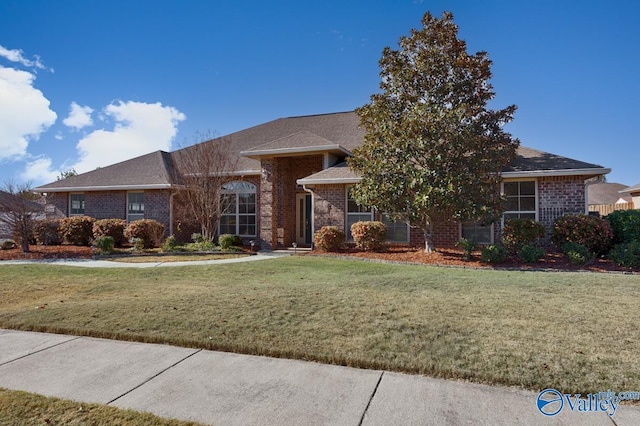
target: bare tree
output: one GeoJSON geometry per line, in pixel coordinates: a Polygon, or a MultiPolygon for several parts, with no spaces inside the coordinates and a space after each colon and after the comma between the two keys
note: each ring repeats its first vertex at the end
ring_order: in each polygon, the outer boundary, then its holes
{"type": "Polygon", "coordinates": [[[34,201],[38,198],[38,195],[32,192],[29,184],[21,184],[17,185],[11,182],[6,182],[4,191],[0,191],[0,223],[5,224],[20,240],[21,247],[23,252],[29,252],[29,242],[31,239],[33,231],[33,222],[36,215],[42,212],[43,207],[34,201]]]}
{"type": "Polygon", "coordinates": [[[222,202],[223,186],[235,179],[232,173],[236,170],[237,158],[232,152],[229,140],[222,138],[213,139],[210,133],[203,134],[197,133],[194,138],[194,143],[179,150],[174,153],[174,165],[175,179],[180,185],[178,203],[187,219],[195,222],[200,225],[202,237],[207,241],[213,240],[217,230],[224,207],[222,202]]]}

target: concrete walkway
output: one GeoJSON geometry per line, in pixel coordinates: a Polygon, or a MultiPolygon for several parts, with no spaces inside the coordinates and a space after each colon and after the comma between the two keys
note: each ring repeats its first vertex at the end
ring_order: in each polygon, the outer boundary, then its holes
{"type": "Polygon", "coordinates": [[[247,262],[264,260],[291,255],[291,253],[285,252],[259,252],[255,255],[235,258],[213,260],[164,262],[145,262],[139,263],[119,262],[111,260],[77,259],[53,259],[31,260],[16,260],[0,261],[0,265],[39,264],[85,267],[114,268],[142,268],[165,267],[183,266],[206,265],[247,262]]]}
{"type": "Polygon", "coordinates": [[[573,413],[565,406],[556,417],[544,417],[536,407],[537,393],[519,390],[381,371],[366,370],[307,362],[183,348],[164,345],[135,343],[83,337],[5,330],[0,329],[0,387],[148,412],[164,417],[221,425],[458,425],[525,425],[542,424],[581,425],[640,425],[640,407],[620,406],[612,421],[606,413],[573,413]]]}

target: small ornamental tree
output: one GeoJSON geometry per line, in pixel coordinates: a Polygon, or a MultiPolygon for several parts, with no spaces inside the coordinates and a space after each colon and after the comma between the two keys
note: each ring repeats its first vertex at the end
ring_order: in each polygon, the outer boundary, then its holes
{"type": "Polygon", "coordinates": [[[37,215],[42,212],[42,207],[34,201],[38,198],[38,195],[32,192],[29,184],[16,185],[8,181],[5,185],[5,191],[0,191],[0,223],[7,226],[19,241],[23,252],[29,252],[29,244],[33,237],[33,231],[34,221],[37,215]]]}
{"type": "Polygon", "coordinates": [[[380,61],[381,93],[372,95],[368,104],[356,110],[365,133],[363,145],[354,150],[354,157],[349,160],[350,167],[361,175],[361,182],[354,187],[354,197],[359,204],[373,207],[382,212],[389,212],[392,219],[401,219],[421,228],[425,234],[425,252],[434,250],[432,231],[434,222],[443,218],[492,220],[498,218],[504,202],[499,192],[500,173],[515,157],[519,141],[503,130],[503,125],[511,121],[516,108],[515,104],[500,110],[490,110],[487,105],[495,96],[491,83],[490,61],[486,52],[467,54],[465,42],[458,39],[458,28],[448,11],[439,19],[426,12],[422,20],[423,28],[411,31],[409,36],[400,38],[400,50],[385,48],[380,61]]]}

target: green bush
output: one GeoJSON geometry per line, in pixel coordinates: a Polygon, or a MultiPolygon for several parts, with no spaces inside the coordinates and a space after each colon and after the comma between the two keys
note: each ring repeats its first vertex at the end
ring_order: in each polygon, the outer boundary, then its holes
{"type": "Polygon", "coordinates": [[[589,248],[579,243],[571,242],[565,244],[561,247],[561,251],[566,254],[570,263],[580,265],[584,265],[592,262],[595,258],[595,254],[588,249],[589,248]]]}
{"type": "Polygon", "coordinates": [[[160,246],[160,242],[164,233],[164,227],[160,222],[150,219],[141,219],[129,223],[125,229],[124,234],[127,239],[131,240],[135,238],[144,240],[143,247],[146,249],[160,246]]]}
{"type": "Polygon", "coordinates": [[[175,236],[173,235],[169,235],[165,240],[162,247],[163,251],[167,252],[171,252],[176,251],[179,245],[175,236]]]}
{"type": "Polygon", "coordinates": [[[609,223],[613,231],[613,244],[628,243],[635,241],[640,241],[640,210],[617,210],[606,216],[605,218],[609,223]]]}
{"type": "Polygon", "coordinates": [[[51,219],[49,220],[35,221],[33,230],[35,239],[38,244],[45,245],[62,245],[63,239],[59,229],[60,225],[60,219],[51,219]]]}
{"type": "Polygon", "coordinates": [[[95,219],[88,216],[73,216],[71,217],[60,219],[60,225],[59,229],[61,235],[64,240],[71,244],[79,246],[89,246],[93,237],[93,226],[95,219]]]}
{"type": "Polygon", "coordinates": [[[228,250],[232,248],[232,246],[236,245],[237,241],[237,237],[231,234],[221,234],[218,239],[218,243],[221,249],[224,250],[228,250]]]}
{"type": "Polygon", "coordinates": [[[518,252],[518,256],[523,262],[528,263],[537,263],[543,258],[545,254],[545,250],[541,248],[531,244],[525,244],[518,252]]]}
{"type": "Polygon", "coordinates": [[[379,251],[383,249],[386,237],[386,226],[381,221],[359,221],[351,225],[351,233],[357,248],[367,251],[379,251]]]}
{"type": "Polygon", "coordinates": [[[94,239],[94,244],[101,254],[109,254],[113,253],[114,249],[114,238],[111,236],[101,236],[94,239]]]}
{"type": "Polygon", "coordinates": [[[611,246],[613,238],[613,232],[610,223],[604,219],[598,217],[585,215],[567,215],[557,219],[554,224],[552,237],[551,239],[555,246],[562,248],[567,243],[577,243],[584,246],[591,252],[600,255],[607,253],[611,246]]]}
{"type": "Polygon", "coordinates": [[[609,254],[609,258],[616,263],[622,266],[633,268],[640,268],[640,241],[629,242],[615,245],[609,254]]]}
{"type": "Polygon", "coordinates": [[[126,220],[122,219],[101,219],[95,221],[92,228],[93,236],[96,239],[100,237],[109,236],[113,238],[115,246],[122,247],[127,241],[124,235],[124,231],[127,225],[126,220]]]}
{"type": "Polygon", "coordinates": [[[483,248],[481,252],[481,258],[482,262],[489,263],[501,263],[505,261],[508,257],[508,250],[501,244],[493,244],[483,248]]]}
{"type": "Polygon", "coordinates": [[[469,239],[463,238],[456,242],[456,246],[461,248],[463,251],[464,260],[468,260],[467,261],[471,260],[471,256],[473,251],[477,249],[477,243],[474,241],[469,239]]]}
{"type": "Polygon", "coordinates": [[[133,251],[137,253],[143,252],[145,248],[145,243],[144,239],[140,238],[132,238],[131,237],[130,242],[133,246],[133,251]]]}
{"type": "Polygon", "coordinates": [[[314,233],[314,247],[321,251],[337,251],[344,247],[345,236],[344,232],[335,226],[324,226],[314,233]]]}
{"type": "Polygon", "coordinates": [[[0,249],[3,250],[9,250],[14,249],[17,245],[15,241],[11,240],[4,240],[0,245],[0,249]]]}
{"type": "Polygon", "coordinates": [[[204,239],[201,233],[193,233],[191,236],[191,240],[195,243],[200,243],[204,242],[204,239]]]}
{"type": "Polygon", "coordinates": [[[531,219],[521,219],[515,218],[505,221],[503,232],[503,242],[508,251],[515,253],[519,252],[524,246],[538,243],[539,240],[544,237],[545,231],[544,227],[542,224],[531,219]]]}

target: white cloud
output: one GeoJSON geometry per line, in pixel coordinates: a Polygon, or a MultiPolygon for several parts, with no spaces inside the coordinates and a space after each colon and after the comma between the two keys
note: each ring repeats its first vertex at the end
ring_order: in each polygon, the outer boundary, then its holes
{"type": "Polygon", "coordinates": [[[13,160],[25,157],[30,140],[35,140],[57,120],[57,114],[49,108],[50,103],[40,90],[36,89],[33,85],[36,76],[29,72],[0,66],[0,162],[4,160],[13,160]]]}
{"type": "MultiPolygon", "coordinates": [[[[12,62],[18,63],[22,65],[27,67],[41,69],[46,70],[50,70],[42,63],[39,56],[34,55],[35,60],[30,60],[24,57],[24,52],[20,49],[8,49],[1,45],[0,46],[0,56],[12,62]]],[[[54,72],[52,68],[50,71],[54,72]]]]}
{"type": "Polygon", "coordinates": [[[77,146],[80,156],[80,160],[72,166],[79,174],[88,171],[158,150],[170,151],[173,140],[177,133],[177,125],[187,117],[171,106],[164,106],[160,103],[126,102],[119,101],[104,108],[103,112],[106,117],[115,121],[113,130],[98,129],[90,133],[79,141],[77,146]]]}
{"type": "Polygon", "coordinates": [[[70,106],[70,112],[68,117],[63,120],[63,124],[74,129],[79,130],[85,127],[93,125],[93,121],[91,115],[93,111],[92,107],[86,106],[79,106],[76,102],[72,102],[70,106]]]}
{"type": "Polygon", "coordinates": [[[41,183],[39,182],[53,182],[60,175],[59,171],[52,171],[52,160],[47,157],[42,157],[28,162],[24,170],[21,174],[21,178],[25,181],[41,183]]]}

